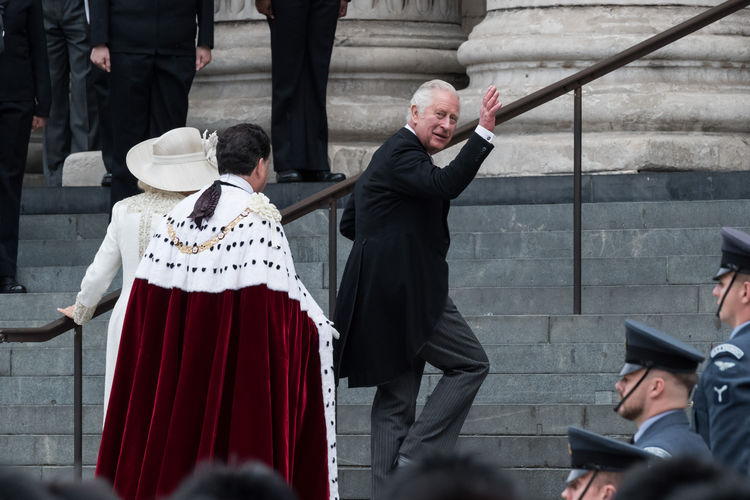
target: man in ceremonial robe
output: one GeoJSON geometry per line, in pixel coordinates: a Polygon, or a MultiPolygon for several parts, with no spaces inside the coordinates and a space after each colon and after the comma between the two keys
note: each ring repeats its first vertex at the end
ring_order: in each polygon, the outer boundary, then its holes
{"type": "Polygon", "coordinates": [[[297,275],[278,211],[262,193],[268,174],[269,139],[257,125],[240,124],[221,133],[216,150],[220,179],[179,203],[158,226],[138,268],[128,306],[96,471],[97,475],[109,479],[123,499],[167,496],[201,461],[237,463],[255,458],[268,464],[292,485],[300,499],[337,498],[334,393],[332,366],[332,327],[297,275]]]}

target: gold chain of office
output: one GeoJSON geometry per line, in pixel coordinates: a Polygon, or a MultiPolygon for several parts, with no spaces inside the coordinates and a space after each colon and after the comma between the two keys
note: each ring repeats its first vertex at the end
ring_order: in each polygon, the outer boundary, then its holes
{"type": "Polygon", "coordinates": [[[203,243],[199,245],[197,244],[187,245],[180,240],[175,231],[171,223],[167,223],[167,231],[171,240],[183,254],[195,254],[212,248],[227,236],[227,234],[243,219],[253,212],[250,207],[247,207],[234,219],[221,229],[219,233],[203,243]]]}

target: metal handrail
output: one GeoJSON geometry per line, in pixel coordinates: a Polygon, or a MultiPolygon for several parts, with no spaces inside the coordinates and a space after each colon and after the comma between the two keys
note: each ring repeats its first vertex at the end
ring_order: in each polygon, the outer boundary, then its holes
{"type": "MultiPolygon", "coordinates": [[[[582,86],[680,39],[698,30],[750,5],[750,0],[728,0],[670,29],[656,35],[615,55],[507,105],[500,109],[496,116],[495,124],[498,125],[572,91],[574,92],[574,258],[574,314],[581,314],[581,184],[582,86]]],[[[75,439],[74,462],[77,478],[81,477],[82,404],[81,397],[82,364],[82,330],[70,318],[62,317],[44,326],[35,328],[0,328],[0,342],[44,342],[74,328],[74,414],[75,439]]],[[[329,315],[333,316],[335,303],[337,276],[336,271],[336,235],[337,201],[352,192],[359,174],[319,192],[281,210],[283,225],[323,207],[328,207],[329,214],[329,315]]],[[[478,119],[458,127],[448,147],[455,145],[467,139],[478,125],[478,119]]],[[[94,317],[111,310],[120,294],[118,289],[105,296],[96,307],[94,317]]]]}

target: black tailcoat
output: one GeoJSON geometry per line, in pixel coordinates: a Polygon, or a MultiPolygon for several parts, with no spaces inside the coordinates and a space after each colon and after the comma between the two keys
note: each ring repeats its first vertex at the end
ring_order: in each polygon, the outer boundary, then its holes
{"type": "Polygon", "coordinates": [[[443,169],[436,167],[415,134],[403,127],[376,151],[368,167],[359,179],[343,213],[340,228],[343,235],[354,241],[344,272],[336,304],[335,323],[342,337],[334,350],[338,377],[348,377],[349,387],[379,385],[410,369],[418,351],[430,335],[445,306],[448,289],[448,268],[446,257],[450,242],[447,218],[451,199],[456,198],[469,184],[493,146],[475,133],[470,138],[453,161],[443,169]]]}

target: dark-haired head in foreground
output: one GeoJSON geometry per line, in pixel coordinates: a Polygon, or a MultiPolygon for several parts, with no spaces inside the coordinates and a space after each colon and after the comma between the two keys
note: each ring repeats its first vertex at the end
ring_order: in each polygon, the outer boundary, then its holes
{"type": "Polygon", "coordinates": [[[446,455],[444,456],[432,456],[398,470],[382,498],[390,500],[516,500],[520,499],[514,484],[507,475],[494,467],[470,457],[446,455]]]}
{"type": "Polygon", "coordinates": [[[270,468],[259,462],[252,462],[236,466],[213,464],[205,464],[197,468],[196,472],[185,480],[170,499],[175,500],[296,500],[296,496],[285,482],[270,468]]]}

